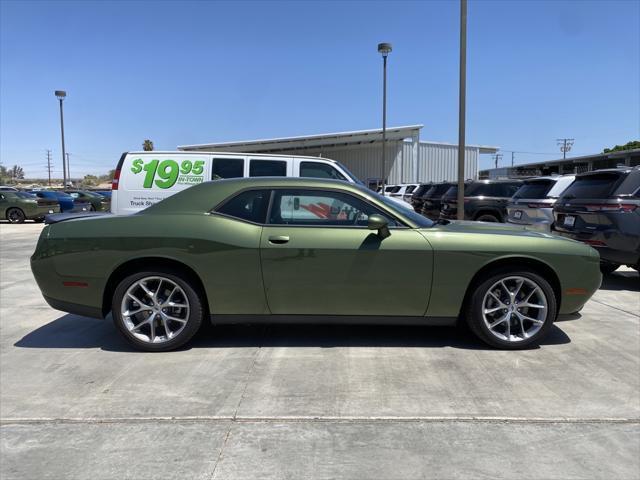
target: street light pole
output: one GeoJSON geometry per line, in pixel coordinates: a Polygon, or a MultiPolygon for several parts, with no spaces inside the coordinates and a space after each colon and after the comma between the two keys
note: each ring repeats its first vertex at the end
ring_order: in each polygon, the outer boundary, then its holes
{"type": "Polygon", "coordinates": [[[385,195],[385,185],[386,163],[386,113],[387,69],[387,56],[392,50],[392,45],[389,43],[380,43],[378,46],[378,52],[382,54],[383,60],[383,114],[382,121],[383,125],[382,132],[382,157],[381,194],[385,195]]]}
{"type": "Polygon", "coordinates": [[[467,12],[467,0],[461,0],[460,7],[460,55],[459,78],[459,127],[458,150],[458,181],[457,204],[457,220],[464,220],[464,185],[465,147],[465,126],[466,104],[466,74],[467,12]]]}
{"type": "Polygon", "coordinates": [[[64,132],[63,109],[63,101],[66,96],[66,91],[55,91],[55,96],[59,99],[60,113],[61,138],[62,150],[63,176],[63,190],[66,189],[67,183],[67,174],[65,145],[64,132]]]}

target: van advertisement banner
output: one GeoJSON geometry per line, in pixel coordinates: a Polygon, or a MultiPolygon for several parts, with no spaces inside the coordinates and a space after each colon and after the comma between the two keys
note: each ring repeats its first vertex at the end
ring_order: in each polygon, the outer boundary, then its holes
{"type": "Polygon", "coordinates": [[[141,157],[133,160],[131,168],[131,172],[137,176],[140,175],[143,180],[142,185],[143,189],[152,188],[168,189],[176,185],[181,185],[190,186],[204,182],[204,160],[197,160],[193,161],[188,159],[182,160],[179,164],[177,160],[169,159],[153,159],[143,160],[141,157]]]}

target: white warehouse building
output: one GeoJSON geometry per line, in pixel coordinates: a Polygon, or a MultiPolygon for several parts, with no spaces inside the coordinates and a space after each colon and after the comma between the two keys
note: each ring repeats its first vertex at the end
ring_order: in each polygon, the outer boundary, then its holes
{"type": "MultiPolygon", "coordinates": [[[[179,146],[178,150],[188,151],[262,153],[313,156],[328,158],[341,162],[367,185],[374,185],[380,181],[382,172],[382,129],[355,131],[269,139],[179,146]]],[[[385,182],[389,184],[452,181],[457,180],[457,145],[453,144],[425,141],[420,141],[420,132],[424,125],[407,126],[387,128],[386,134],[387,142],[386,153],[385,182]]],[[[479,154],[495,154],[500,148],[488,146],[469,145],[465,146],[465,178],[475,180],[478,176],[479,154]]]]}

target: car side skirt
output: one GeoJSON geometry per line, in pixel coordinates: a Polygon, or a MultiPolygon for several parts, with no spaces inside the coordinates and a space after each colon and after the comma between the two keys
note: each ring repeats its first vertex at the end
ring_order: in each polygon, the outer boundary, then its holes
{"type": "Polygon", "coordinates": [[[212,324],[256,324],[260,323],[267,324],[337,324],[360,325],[415,325],[438,326],[455,326],[457,322],[457,317],[435,317],[413,316],[399,316],[335,315],[263,315],[219,314],[217,315],[210,315],[210,320],[212,324]]]}

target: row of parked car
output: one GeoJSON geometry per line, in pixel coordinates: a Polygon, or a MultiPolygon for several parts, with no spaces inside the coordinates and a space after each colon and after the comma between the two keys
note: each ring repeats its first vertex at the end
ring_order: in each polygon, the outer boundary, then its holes
{"type": "MultiPolygon", "coordinates": [[[[601,258],[601,268],[604,273],[614,272],[621,264],[640,269],[640,166],[598,170],[580,174],[531,178],[523,180],[482,180],[465,183],[464,210],[464,220],[510,223],[571,238],[591,245],[599,251],[601,258]]],[[[444,183],[416,185],[409,200],[415,211],[433,220],[457,218],[457,184],[444,183]]]]}
{"type": "Polygon", "coordinates": [[[4,216],[10,223],[22,223],[26,220],[33,220],[37,222],[42,222],[47,214],[66,212],[99,211],[110,211],[110,205],[111,191],[91,191],[72,189],[62,190],[19,190],[13,187],[5,186],[0,186],[0,216],[4,216]]]}

